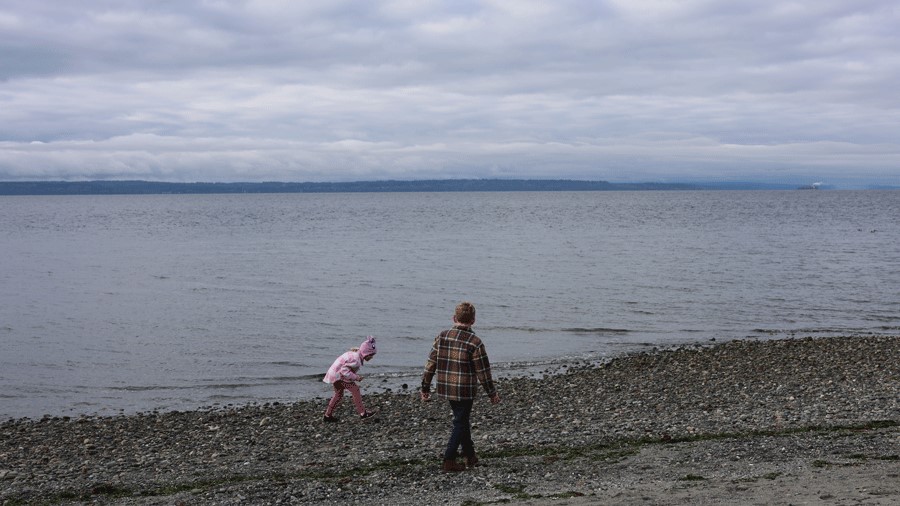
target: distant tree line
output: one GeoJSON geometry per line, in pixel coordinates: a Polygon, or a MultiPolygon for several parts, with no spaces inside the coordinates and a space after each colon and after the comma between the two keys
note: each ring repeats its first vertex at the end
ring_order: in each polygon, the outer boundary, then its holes
{"type": "Polygon", "coordinates": [[[144,194],[228,194],[251,193],[333,193],[372,192],[463,192],[546,191],[637,191],[670,190],[731,189],[796,189],[791,185],[774,185],[747,183],[728,183],[716,185],[672,183],[612,183],[604,181],[506,179],[448,179],[405,181],[397,180],[342,182],[268,182],[252,183],[246,182],[224,183],[203,182],[187,183],[140,181],[0,181],[0,195],[99,195],[144,194]]]}

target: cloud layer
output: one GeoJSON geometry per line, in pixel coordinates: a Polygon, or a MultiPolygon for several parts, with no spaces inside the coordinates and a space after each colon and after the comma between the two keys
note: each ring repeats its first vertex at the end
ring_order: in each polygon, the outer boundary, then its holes
{"type": "Polygon", "coordinates": [[[142,179],[176,181],[328,181],[470,177],[536,177],[637,181],[714,180],[823,181],[841,184],[900,184],[900,9],[893,0],[710,1],[630,0],[549,2],[520,0],[442,2],[421,0],[372,1],[262,0],[34,2],[30,0],[5,0],[0,7],[0,179],[142,179]]]}

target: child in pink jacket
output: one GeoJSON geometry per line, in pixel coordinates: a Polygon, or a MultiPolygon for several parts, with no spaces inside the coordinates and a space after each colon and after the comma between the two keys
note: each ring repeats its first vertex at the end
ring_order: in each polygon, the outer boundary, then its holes
{"type": "Polygon", "coordinates": [[[334,394],[327,406],[324,416],[324,422],[339,422],[338,418],[333,415],[334,411],[341,401],[346,390],[350,391],[355,407],[361,419],[372,417],[376,413],[365,409],[357,382],[363,380],[362,376],[358,375],[358,371],[364,362],[371,360],[376,354],[375,338],[370,336],[357,348],[353,348],[338,357],[333,363],[322,381],[333,384],[334,394]]]}

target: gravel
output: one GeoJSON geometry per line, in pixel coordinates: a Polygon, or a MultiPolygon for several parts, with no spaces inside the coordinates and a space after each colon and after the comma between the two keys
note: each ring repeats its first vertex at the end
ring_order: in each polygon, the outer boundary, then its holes
{"type": "Polygon", "coordinates": [[[797,498],[842,503],[888,504],[900,502],[900,336],[854,336],[835,338],[741,341],[658,350],[621,357],[599,365],[576,365],[540,378],[508,378],[497,382],[504,402],[495,406],[479,398],[473,414],[473,432],[482,465],[458,474],[439,473],[440,456],[449,434],[450,412],[444,400],[421,403],[416,392],[367,394],[363,383],[366,406],[380,411],[376,419],[359,420],[347,399],[340,408],[341,424],[322,423],[325,399],[184,412],[157,412],[111,417],[20,419],[0,423],[0,504],[58,503],[141,504],[484,504],[504,502],[577,504],[594,502],[680,504],[753,500],[784,505],[797,498]]]}

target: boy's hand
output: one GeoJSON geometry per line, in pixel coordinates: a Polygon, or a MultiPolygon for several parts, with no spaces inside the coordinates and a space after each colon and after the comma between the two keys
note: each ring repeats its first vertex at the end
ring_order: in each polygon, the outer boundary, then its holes
{"type": "Polygon", "coordinates": [[[421,400],[424,402],[426,402],[430,401],[431,396],[430,392],[426,392],[422,391],[420,393],[421,400]]]}
{"type": "Polygon", "coordinates": [[[501,399],[498,393],[496,393],[490,396],[490,400],[492,404],[499,404],[501,401],[501,399]]]}

